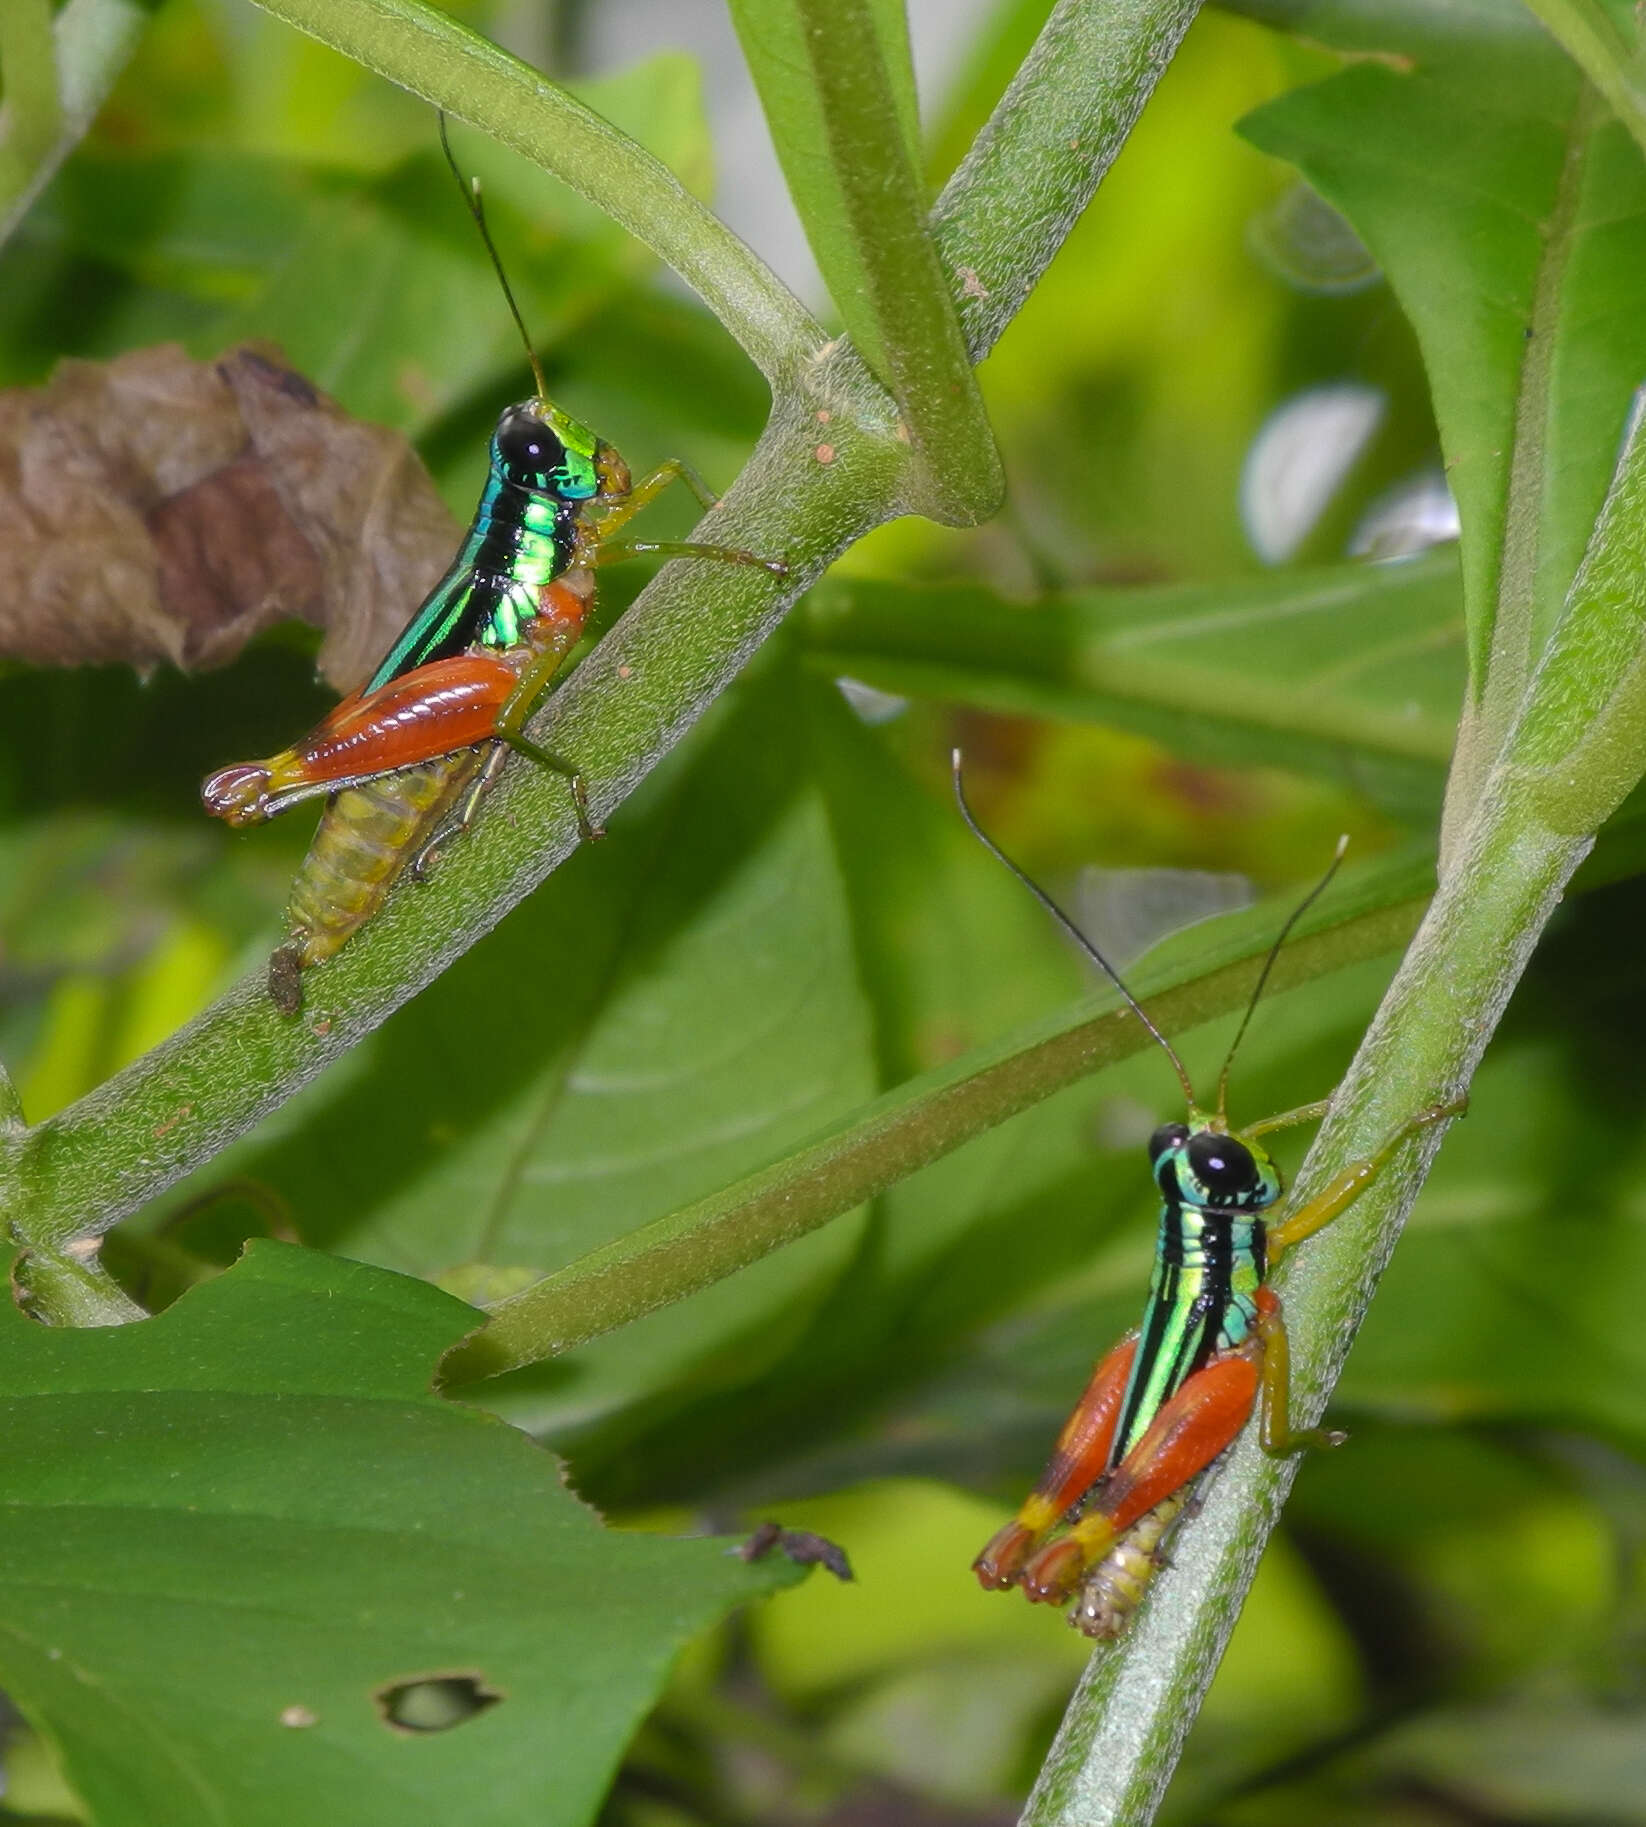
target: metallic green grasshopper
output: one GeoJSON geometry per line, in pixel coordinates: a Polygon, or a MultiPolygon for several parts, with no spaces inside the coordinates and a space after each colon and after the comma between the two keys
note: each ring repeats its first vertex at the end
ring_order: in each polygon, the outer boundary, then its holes
{"type": "Polygon", "coordinates": [[[1234,1130],[1225,1113],[1229,1067],[1276,958],[1295,922],[1327,886],[1344,852],[1342,842],[1325,876],[1288,919],[1269,954],[1221,1072],[1216,1112],[1199,1109],[1189,1077],[1175,1052],[1100,952],[982,830],[965,802],[957,750],[953,780],[961,814],[980,842],[1026,885],[1109,979],[1175,1068],[1187,1105],[1187,1121],[1162,1124],[1148,1144],[1151,1166],[1162,1201],[1154,1271],[1142,1322],[1099,1362],[1035,1490],[977,1557],[973,1568],[986,1590],[1020,1586],[1032,1602],[1071,1603],[1069,1622],[1094,1639],[1117,1635],[1135,1611],[1160,1560],[1161,1543],[1183,1511],[1191,1482],[1229,1446],[1258,1406],[1262,1448],[1276,1456],[1339,1443],[1344,1436],[1325,1430],[1293,1431],[1289,1421],[1289,1353],[1281,1303],[1266,1279],[1283,1254],[1342,1214],[1414,1133],[1462,1112],[1463,1099],[1433,1105],[1402,1124],[1372,1155],[1349,1166],[1313,1198],[1277,1217],[1268,1216],[1282,1196],[1281,1176],[1258,1136],[1325,1116],[1329,1099],[1234,1130]]]}
{"type": "Polygon", "coordinates": [[[594,598],[596,566],[643,553],[699,557],[755,566],[782,577],[787,564],[708,543],[613,540],[613,534],[672,482],[683,479],[707,506],[716,499],[686,465],[668,460],[637,483],[614,448],[546,400],[544,377],[487,228],[477,188],[463,183],[441,119],[441,143],[490,255],[531,364],[538,392],[502,412],[490,442],[488,473],[471,527],[446,573],[419,607],[364,686],[344,699],[301,741],[274,757],[219,769],[201,789],[206,810],[237,827],[260,822],[314,796],[330,799],[290,897],[287,940],[270,958],[269,988],[276,1005],[289,1015],[301,1007],[301,972],[333,956],[373,915],[405,868],[416,874],[448,838],[467,827],[512,748],[570,782],[581,835],[593,838],[582,776],[573,765],[525,738],[525,719],[581,637],[594,598]]]}

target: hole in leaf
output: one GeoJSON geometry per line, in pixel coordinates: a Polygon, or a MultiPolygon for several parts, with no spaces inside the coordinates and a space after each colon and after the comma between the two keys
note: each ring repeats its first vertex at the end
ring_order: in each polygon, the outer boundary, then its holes
{"type": "Polygon", "coordinates": [[[373,1700],[382,1721],[393,1730],[412,1735],[445,1731],[464,1723],[500,1701],[504,1697],[476,1672],[435,1672],[389,1683],[375,1690],[373,1700]]]}

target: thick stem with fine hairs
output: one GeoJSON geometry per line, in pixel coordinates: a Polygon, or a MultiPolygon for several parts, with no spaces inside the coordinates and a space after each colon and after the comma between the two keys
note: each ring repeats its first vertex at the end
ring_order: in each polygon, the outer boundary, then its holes
{"type": "MultiPolygon", "coordinates": [[[[704,290],[774,378],[773,415],[742,476],[696,537],[787,558],[792,571],[781,586],[760,571],[670,563],[533,724],[535,741],[579,755],[596,816],[607,814],[691,728],[805,589],[842,550],[906,507],[913,457],[897,435],[895,406],[848,347],[817,348],[815,328],[747,267],[748,251],[648,172],[635,147],[602,176],[622,219],[659,251],[684,235],[704,290]],[[817,436],[818,412],[829,413],[827,444],[817,436]]],[[[208,1160],[295,1093],[484,934],[576,847],[576,825],[562,785],[528,770],[511,770],[493,802],[506,816],[487,816],[417,896],[400,896],[328,968],[302,1024],[281,1021],[256,977],[84,1099],[33,1129],[0,1134],[0,1214],[15,1237],[44,1252],[105,1231],[208,1160]]],[[[945,191],[939,228],[961,248],[987,243],[1018,264],[983,320],[968,320],[974,353],[990,344],[1059,247],[1140,109],[1194,8],[1184,0],[1131,0],[1103,9],[1102,58],[1082,61],[1093,42],[1084,0],[1062,0],[980,148],[945,191]],[[1078,161],[1044,161],[1032,125],[1039,95],[1050,118],[1109,123],[1078,161]],[[1015,188],[1027,162],[1038,175],[1021,197],[1033,220],[1009,233],[1015,188]]],[[[273,0],[271,8],[347,50],[362,32],[361,59],[549,164],[561,104],[526,66],[414,0],[273,0]],[[509,110],[526,97],[531,131],[509,110]]]]}

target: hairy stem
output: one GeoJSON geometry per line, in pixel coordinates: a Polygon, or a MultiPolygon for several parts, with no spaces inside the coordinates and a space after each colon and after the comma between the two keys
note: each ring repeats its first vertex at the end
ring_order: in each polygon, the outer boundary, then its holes
{"type": "MultiPolygon", "coordinates": [[[[0,1134],[0,1213],[18,1235],[47,1250],[102,1233],[208,1160],[293,1095],[483,935],[576,847],[576,823],[562,785],[517,768],[502,781],[490,812],[425,887],[401,894],[312,984],[305,1020],[287,1024],[274,1013],[259,974],[79,1103],[23,1134],[0,1134]]],[[[697,537],[788,558],[792,572],[781,586],[760,571],[672,562],[532,725],[533,739],[580,760],[596,816],[607,814],[688,731],[781,619],[790,603],[843,549],[903,508],[911,461],[884,394],[849,350],[834,350],[776,388],[773,417],[743,475],[697,537]],[[817,413],[830,413],[827,459],[817,440],[817,413]]],[[[946,231],[963,247],[982,241],[1015,249],[1027,265],[1007,289],[1020,302],[1069,229],[1123,136],[1117,126],[1075,166],[1053,160],[1021,200],[1035,224],[1001,241],[1012,203],[1010,175],[1041,87],[1049,110],[1130,125],[1192,10],[1181,0],[1129,0],[1104,10],[1105,57],[1082,63],[1081,5],[1062,5],[1046,29],[1052,35],[1006,96],[989,155],[946,191],[946,231]]],[[[314,18],[332,43],[365,30],[389,72],[489,131],[516,101],[530,104],[533,146],[561,117],[551,84],[410,0],[279,0],[283,16],[314,18]]],[[[771,355],[792,348],[783,318],[766,344],[771,355]]],[[[1003,326],[1002,301],[992,300],[990,323],[1003,326]]]]}
{"type": "MultiPolygon", "coordinates": [[[[1614,481],[1558,628],[1432,904],[1339,1092],[1295,1191],[1304,1200],[1422,1110],[1464,1091],[1546,924],[1598,828],[1646,767],[1646,439],[1638,404],[1614,481]]],[[[1150,1819],[1164,1789],[1295,1473],[1295,1462],[1269,1461],[1247,1437],[1212,1482],[1201,1514],[1173,1552],[1173,1565],[1128,1640],[1094,1657],[1023,1818],[1030,1827],[1105,1827],[1150,1819]]],[[[1431,1128],[1414,1140],[1344,1218],[1302,1249],[1278,1280],[1291,1316],[1293,1424],[1313,1425],[1341,1368],[1441,1136],[1431,1128]]]]}
{"type": "MultiPolygon", "coordinates": [[[[551,1357],[724,1277],[841,1214],[1016,1113],[1149,1043],[1130,1012],[1111,1006],[1094,1015],[1085,1007],[927,1074],[848,1117],[819,1139],[729,1187],[628,1235],[497,1304],[485,1329],[447,1358],[446,1381],[468,1381],[551,1357]]],[[[1236,921],[1236,936],[1208,954],[1204,934],[1137,977],[1157,1024],[1177,1035],[1243,1004],[1252,991],[1252,962],[1267,952],[1275,923],[1265,912],[1236,921]]],[[[1366,901],[1344,900],[1326,922],[1286,947],[1272,982],[1288,987],[1398,949],[1413,932],[1425,904],[1422,868],[1378,872],[1379,890],[1366,901]]]]}
{"type": "Polygon", "coordinates": [[[918,505],[932,516],[961,526],[982,520],[999,508],[1005,479],[956,314],[949,275],[940,264],[927,223],[921,186],[899,122],[897,106],[865,0],[799,0],[803,37],[866,294],[859,308],[845,312],[873,331],[873,351],[881,377],[890,387],[921,462],[925,483],[918,505]]]}
{"type": "Polygon", "coordinates": [[[1095,5],[1088,0],[1059,0],[1024,63],[932,211],[932,229],[943,263],[965,282],[959,310],[972,360],[980,363],[1022,306],[1105,175],[1198,10],[1200,0],[1148,0],[1147,4],[1095,5]]]}

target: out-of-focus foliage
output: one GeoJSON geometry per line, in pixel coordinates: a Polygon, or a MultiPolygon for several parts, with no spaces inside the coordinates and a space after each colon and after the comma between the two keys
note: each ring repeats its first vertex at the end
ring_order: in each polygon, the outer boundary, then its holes
{"type": "MultiPolygon", "coordinates": [[[[960,829],[945,796],[948,746],[964,742],[979,810],[1024,863],[1074,895],[1086,866],[1226,870],[1272,892],[1314,875],[1340,829],[1364,856],[1432,843],[1464,656],[1453,557],[1373,572],[1347,556],[1441,460],[1415,333],[1354,232],[1233,128],[1250,111],[1341,66],[1323,46],[1215,12],[1198,22],[1102,193],[980,376],[1012,481],[1007,511],[969,535],[908,520],[871,537],[611,828],[456,968],[269,1123],[107,1244],[125,1286],[156,1307],[219,1270],[276,1205],[297,1241],[483,1298],[714,1191],[872,1098],[1078,996],[1081,969],[960,829]],[[1351,447],[1305,446],[1298,460],[1339,478],[1278,572],[1259,563],[1264,516],[1286,511],[1246,471],[1263,428],[1305,395],[1351,385],[1376,403],[1351,447]],[[842,670],[891,696],[841,695],[842,670]]],[[[785,1252],[554,1363],[466,1392],[567,1455],[574,1488],[624,1524],[732,1529],[769,1514],[844,1542],[858,1581],[812,1580],[694,1647],[634,1747],[603,1817],[614,1825],[1011,1821],[1084,1657],[1054,1615],[977,1592],[966,1562],[1034,1474],[1094,1355],[1137,1316],[1153,1205],[1140,1145],[1176,1093],[1152,1055],[1061,1093],[785,1252]]],[[[1325,1820],[1410,1827],[1456,1818],[1646,1818],[1628,1758],[1646,1724],[1646,1367],[1640,1359],[1641,882],[1627,879],[1573,902],[1511,1015],[1382,1291],[1338,1398],[1352,1446],[1308,1471],[1190,1745],[1169,1818],[1257,1827],[1325,1820]]],[[[57,362],[174,340],[199,359],[255,334],[355,413],[412,435],[455,512],[471,505],[492,415],[525,387],[518,344],[418,105],[238,3],[166,0],[94,128],[0,255],[0,383],[39,385],[57,362]]],[[[209,767],[280,746],[322,705],[303,638],[283,632],[215,674],[0,673],[0,1050],[35,1121],[94,1087],[262,959],[305,836],[301,813],[247,839],[205,827],[194,796],[209,767]]],[[[462,138],[558,399],[644,467],[678,453],[724,484],[760,429],[765,395],[727,337],[616,230],[533,170],[472,135],[462,138]]],[[[1394,964],[1386,958],[1265,1004],[1233,1089],[1241,1118],[1323,1096],[1344,1066],[1394,964]]],[[[671,52],[578,88],[705,194],[714,154],[693,65],[671,52]]],[[[1043,0],[983,8],[972,64],[949,95],[925,97],[930,170],[956,162],[1046,13],[1043,0]]],[[[753,1576],[680,1551],[703,1602],[655,1572],[631,1597],[655,1629],[644,1671],[753,1576]]],[[[6,1754],[17,1809],[133,1820],[86,1778],[77,1803],[21,1727],[6,1754]]],[[[1256,137],[1293,158],[1360,130],[1325,90],[1272,108],[1256,137]]],[[[1386,177],[1395,223],[1423,196],[1437,259],[1466,206],[1420,168],[1386,177]]],[[[125,1568],[144,1602],[224,1601],[223,1571],[125,1568]]],[[[1184,1037],[1199,1083],[1215,1074],[1229,1025],[1184,1037]]],[[[1358,98],[1397,77],[1374,57],[1335,78],[1358,98]]],[[[256,1307],[247,1266],[204,1293],[256,1307]]],[[[474,24],[504,31],[520,8],[471,6],[474,24]]],[[[602,614],[616,615],[634,586],[603,579],[602,614]]],[[[431,1626],[426,1673],[456,1657],[431,1626]]],[[[575,8],[559,50],[579,77],[575,8]]]]}
{"type": "Polygon", "coordinates": [[[223,665],[266,626],[299,619],[329,629],[317,668],[342,691],[359,684],[404,625],[404,602],[421,598],[447,567],[456,530],[406,440],[341,413],[269,350],[243,345],[208,363],[191,363],[176,345],[163,344],[104,364],[65,362],[44,389],[12,389],[0,398],[0,444],[8,453],[0,650],[37,666],[124,663],[142,674],[163,663],[186,670],[223,665]]]}

